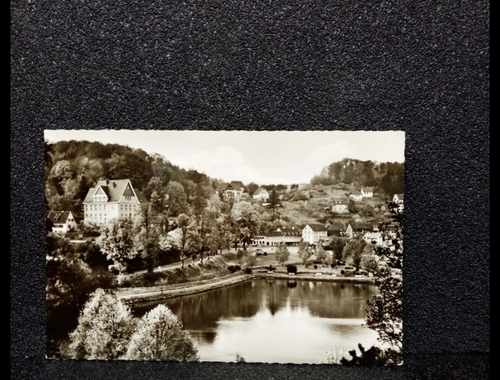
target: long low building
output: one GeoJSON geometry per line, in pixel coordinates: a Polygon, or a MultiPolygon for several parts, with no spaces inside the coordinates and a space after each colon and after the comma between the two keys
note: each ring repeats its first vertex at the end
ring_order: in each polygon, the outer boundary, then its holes
{"type": "Polygon", "coordinates": [[[302,229],[294,227],[280,227],[276,230],[264,235],[255,236],[252,243],[254,244],[266,246],[275,246],[284,243],[288,245],[297,245],[301,241],[302,235],[302,229]]]}

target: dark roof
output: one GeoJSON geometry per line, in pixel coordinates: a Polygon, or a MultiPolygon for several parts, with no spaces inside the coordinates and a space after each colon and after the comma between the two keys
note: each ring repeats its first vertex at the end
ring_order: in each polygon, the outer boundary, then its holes
{"type": "Polygon", "coordinates": [[[70,211],[50,211],[47,216],[47,218],[51,220],[52,223],[59,223],[59,224],[68,222],[67,221],[67,220],[71,213],[70,211]]]}
{"type": "Polygon", "coordinates": [[[373,189],[375,188],[371,187],[364,187],[360,190],[363,190],[365,192],[373,192],[373,189]]]}
{"type": "Polygon", "coordinates": [[[224,191],[226,190],[228,186],[231,186],[227,183],[223,182],[219,184],[216,190],[219,191],[224,191]]]}
{"type": "Polygon", "coordinates": [[[320,224],[312,223],[308,224],[307,224],[313,231],[318,232],[323,231],[327,231],[327,230],[324,225],[320,224]]]}
{"type": "Polygon", "coordinates": [[[231,181],[230,184],[231,185],[233,189],[243,189],[243,191],[246,191],[246,188],[244,184],[240,181],[231,181]]]}
{"type": "Polygon", "coordinates": [[[353,230],[372,230],[373,228],[373,226],[371,224],[367,223],[359,223],[351,222],[348,224],[350,224],[353,230]]]}
{"type": "Polygon", "coordinates": [[[259,187],[254,193],[253,195],[258,195],[264,191],[268,192],[266,191],[268,190],[263,189],[265,188],[259,187]]]}
{"type": "Polygon", "coordinates": [[[347,226],[346,227],[345,223],[339,222],[335,222],[337,223],[333,223],[330,227],[329,230],[337,230],[335,231],[345,230],[347,226]]]}
{"type": "Polygon", "coordinates": [[[353,192],[355,193],[351,193],[350,196],[352,195],[355,196],[361,196],[362,195],[361,192],[353,192]]]}
{"type": "Polygon", "coordinates": [[[147,202],[146,198],[132,187],[130,180],[126,179],[119,180],[102,180],[97,183],[95,187],[90,188],[85,198],[84,202],[92,202],[94,194],[101,188],[108,197],[108,202],[118,202],[122,195],[129,195],[134,196],[134,191],[138,199],[141,203],[147,202]]]}
{"type": "Polygon", "coordinates": [[[272,231],[267,234],[266,233],[266,237],[274,237],[279,236],[283,236],[285,235],[281,232],[279,231],[272,231]]]}
{"type": "Polygon", "coordinates": [[[346,198],[335,197],[333,198],[332,199],[333,203],[336,204],[348,204],[348,199],[346,198]]]}
{"type": "Polygon", "coordinates": [[[135,192],[139,201],[141,204],[144,203],[149,203],[148,201],[142,192],[141,192],[136,189],[134,189],[135,192]]]}
{"type": "Polygon", "coordinates": [[[284,236],[301,236],[302,232],[303,231],[293,227],[279,227],[279,229],[278,230],[282,232],[284,236]]]}

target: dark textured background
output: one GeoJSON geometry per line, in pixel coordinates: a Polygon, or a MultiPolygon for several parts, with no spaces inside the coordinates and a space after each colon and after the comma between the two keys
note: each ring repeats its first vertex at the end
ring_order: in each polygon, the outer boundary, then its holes
{"type": "Polygon", "coordinates": [[[11,377],[22,379],[144,379],[161,378],[184,379],[341,379],[483,379],[489,377],[489,5],[488,1],[279,1],[275,0],[175,1],[78,0],[13,0],[11,8],[11,377]],[[351,368],[317,365],[313,366],[204,363],[192,364],[54,361],[44,359],[44,276],[43,129],[229,129],[289,130],[306,129],[375,130],[406,130],[404,318],[405,366],[398,368],[351,368]]]}

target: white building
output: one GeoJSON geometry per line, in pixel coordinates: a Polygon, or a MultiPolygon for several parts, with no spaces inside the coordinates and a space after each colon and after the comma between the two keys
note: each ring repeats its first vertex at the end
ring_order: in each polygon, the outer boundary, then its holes
{"type": "Polygon", "coordinates": [[[146,199],[138,190],[134,189],[129,179],[123,179],[119,180],[103,180],[98,182],[95,187],[90,188],[83,203],[84,211],[84,224],[91,223],[99,225],[103,225],[117,219],[124,218],[133,219],[140,213],[141,205],[149,203],[146,199]]]}
{"type": "Polygon", "coordinates": [[[53,224],[52,228],[52,232],[59,233],[63,234],[70,231],[75,231],[77,228],[77,224],[75,219],[71,211],[50,211],[47,216],[47,217],[53,224]]]}
{"type": "Polygon", "coordinates": [[[344,213],[348,212],[348,200],[343,198],[334,198],[332,199],[333,203],[331,211],[337,213],[344,213]]]}
{"type": "Polygon", "coordinates": [[[372,198],[373,196],[373,187],[363,187],[365,188],[361,188],[361,194],[363,198],[372,198]]]}
{"type": "Polygon", "coordinates": [[[324,226],[320,224],[310,223],[305,226],[302,231],[302,237],[303,241],[307,242],[310,244],[318,244],[319,241],[327,241],[327,230],[324,226]]]}
{"type": "Polygon", "coordinates": [[[267,190],[261,187],[259,187],[254,193],[252,197],[255,199],[259,200],[266,201],[269,199],[269,194],[267,190]]]}

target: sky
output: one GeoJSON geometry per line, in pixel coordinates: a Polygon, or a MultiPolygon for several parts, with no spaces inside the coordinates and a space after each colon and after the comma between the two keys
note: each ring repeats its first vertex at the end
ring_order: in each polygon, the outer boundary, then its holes
{"type": "Polygon", "coordinates": [[[260,185],[269,184],[284,184],[307,183],[326,166],[334,162],[347,158],[380,162],[404,162],[404,152],[405,136],[404,131],[225,131],[186,131],[106,130],[44,130],[44,137],[51,142],[75,140],[83,140],[126,145],[132,148],[140,148],[150,154],[158,153],[172,163],[184,169],[194,169],[211,177],[225,181],[239,180],[246,184],[254,182],[260,185]]]}

